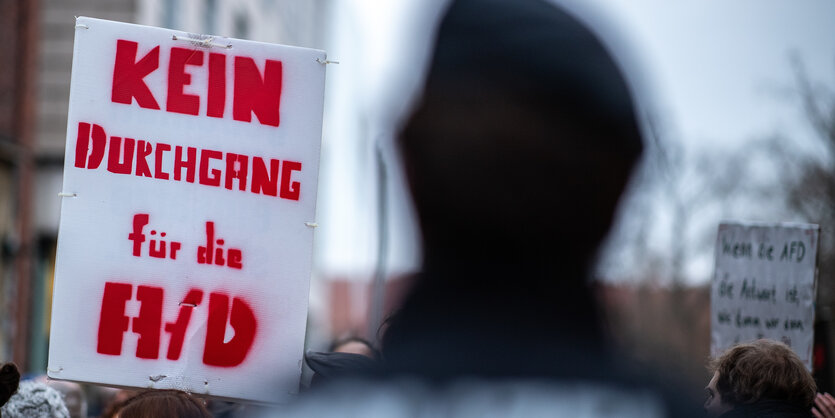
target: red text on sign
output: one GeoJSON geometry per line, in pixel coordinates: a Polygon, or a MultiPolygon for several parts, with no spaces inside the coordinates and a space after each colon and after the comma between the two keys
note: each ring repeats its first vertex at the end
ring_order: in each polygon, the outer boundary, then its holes
{"type": "Polygon", "coordinates": [[[213,187],[223,187],[229,190],[244,191],[298,201],[300,197],[301,183],[293,180],[293,174],[302,170],[301,162],[246,155],[192,147],[174,146],[164,143],[157,143],[125,137],[112,136],[108,139],[105,130],[101,125],[79,122],[75,158],[75,168],[96,169],[101,165],[107,150],[106,170],[112,173],[167,180],[182,181],[213,187]],[[174,154],[173,162],[167,163],[166,154],[170,157],[172,149],[174,154]],[[153,158],[149,161],[148,157],[153,154],[153,158]]]}
{"type": "MultiPolygon", "coordinates": [[[[133,230],[128,236],[129,240],[133,241],[132,255],[140,258],[142,255],[143,242],[146,241],[146,236],[143,232],[144,228],[149,222],[149,214],[136,214],[133,218],[132,226],[133,230]]],[[[176,259],[177,252],[181,247],[181,242],[170,241],[170,253],[166,253],[167,241],[161,239],[166,236],[166,232],[160,232],[160,240],[152,238],[150,241],[148,255],[157,258],[164,258],[168,257],[172,259],[176,259]]],[[[152,229],[150,233],[153,238],[158,232],[152,229]]]]}
{"type": "MultiPolygon", "coordinates": [[[[192,70],[200,69],[207,63],[208,81],[205,87],[206,115],[210,117],[223,118],[226,110],[226,79],[227,55],[213,52],[208,54],[208,60],[204,59],[204,52],[198,49],[172,47],[169,52],[169,61],[167,71],[167,84],[166,111],[198,116],[202,96],[184,93],[184,87],[192,84],[192,70]]],[[[238,121],[251,122],[253,112],[261,124],[278,127],[280,120],[279,110],[282,85],[282,61],[266,59],[262,71],[252,57],[236,56],[230,58],[233,63],[233,83],[232,118],[238,121]]],[[[142,108],[160,110],[160,105],[144,78],[158,69],[160,60],[160,46],[156,46],[137,60],[139,46],[137,42],[126,40],[117,40],[111,95],[112,102],[131,105],[134,100],[142,108]]]]}
{"type": "Polygon", "coordinates": [[[198,264],[214,264],[220,266],[226,266],[237,269],[242,269],[242,250],[233,248],[226,250],[224,258],[223,239],[215,239],[214,222],[206,221],[206,246],[198,246],[197,255],[197,260],[198,264]]]}
{"type": "MultiPolygon", "coordinates": [[[[135,357],[146,359],[159,359],[160,338],[163,331],[171,335],[165,358],[178,361],[183,349],[186,332],[193,313],[202,306],[203,290],[191,289],[180,302],[177,318],[163,325],[164,288],[152,286],[136,286],[136,300],[140,303],[139,315],[132,318],[126,315],[126,304],[133,299],[133,285],[128,283],[106,282],[103,295],[98,333],[97,352],[106,355],[122,355],[123,335],[129,330],[139,335],[135,357]]],[[[239,297],[233,297],[221,292],[212,292],[209,296],[206,324],[206,334],[203,353],[203,363],[210,366],[233,367],[243,363],[252,346],[256,335],[257,323],[254,312],[246,301],[239,297]],[[227,325],[235,331],[231,338],[226,338],[227,325]]]]}

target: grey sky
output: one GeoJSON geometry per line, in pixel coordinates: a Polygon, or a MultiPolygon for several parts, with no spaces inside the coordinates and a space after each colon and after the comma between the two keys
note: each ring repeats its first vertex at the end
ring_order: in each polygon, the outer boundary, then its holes
{"type": "MultiPolygon", "coordinates": [[[[598,5],[627,33],[643,61],[643,70],[660,122],[661,142],[678,142],[689,148],[717,156],[749,144],[748,155],[753,141],[776,134],[793,143],[790,147],[802,152],[820,150],[802,110],[795,87],[795,73],[789,57],[793,53],[799,57],[810,80],[832,90],[835,81],[835,3],[824,1],[749,0],[729,1],[714,0],[679,2],[652,0],[597,0],[598,5]]],[[[739,201],[730,212],[706,203],[695,202],[694,215],[683,230],[672,226],[670,192],[662,187],[654,197],[651,230],[644,232],[650,241],[648,247],[660,255],[669,257],[671,240],[685,240],[690,244],[685,263],[685,275],[688,282],[697,284],[709,279],[713,270],[713,247],[697,244],[714,235],[719,221],[729,219],[774,222],[803,219],[770,218],[779,212],[781,196],[761,197],[756,201],[739,201]],[[681,231],[685,236],[671,237],[671,231],[681,231]]],[[[636,274],[634,264],[649,261],[636,259],[629,257],[611,260],[603,275],[616,280],[636,274]]],[[[649,216],[637,212],[625,213],[626,217],[649,216]]],[[[686,181],[674,187],[688,187],[686,181]]],[[[691,172],[687,175],[707,175],[691,172]]]]}
{"type": "Polygon", "coordinates": [[[780,95],[794,82],[789,57],[790,52],[796,52],[804,63],[812,79],[832,84],[835,79],[835,1],[749,0],[710,0],[688,1],[634,0],[597,0],[602,5],[606,4],[634,38],[645,59],[650,78],[658,91],[660,111],[676,134],[686,141],[704,141],[713,146],[738,142],[753,136],[780,131],[791,136],[804,136],[809,134],[789,98],[780,95]]]}
{"type": "MultiPolygon", "coordinates": [[[[553,0],[579,9],[596,10],[610,26],[614,44],[628,45],[645,87],[639,93],[650,102],[662,129],[663,141],[676,141],[717,152],[736,147],[752,139],[779,132],[808,148],[812,134],[804,122],[796,97],[792,96],[793,75],[788,53],[797,51],[813,80],[835,87],[835,2],[819,0],[553,0]]],[[[319,216],[322,227],[317,235],[319,270],[325,276],[339,275],[368,278],[376,260],[376,221],[374,149],[377,143],[389,144],[396,128],[394,124],[419,86],[430,44],[432,24],[445,0],[421,0],[383,1],[337,0],[329,56],[342,63],[329,70],[319,216]]],[[[408,271],[417,267],[415,232],[409,220],[402,188],[395,177],[390,196],[391,217],[389,271],[408,271]]],[[[695,282],[707,279],[712,268],[709,255],[693,254],[695,282]]],[[[393,170],[397,164],[389,154],[393,170]]],[[[713,224],[713,218],[700,223],[713,224]]]]}

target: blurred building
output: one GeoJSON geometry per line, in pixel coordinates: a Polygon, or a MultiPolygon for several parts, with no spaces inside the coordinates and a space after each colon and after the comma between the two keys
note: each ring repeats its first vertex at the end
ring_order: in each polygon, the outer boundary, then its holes
{"type": "Polygon", "coordinates": [[[0,33],[7,44],[7,55],[0,67],[0,313],[0,361],[12,358],[12,352],[24,350],[27,333],[25,322],[21,325],[16,319],[28,317],[29,307],[28,301],[29,279],[32,275],[33,240],[31,211],[33,171],[35,156],[33,152],[34,66],[37,50],[36,32],[38,13],[33,3],[12,0],[1,0],[0,5],[0,33]]]}
{"type": "Polygon", "coordinates": [[[74,16],[84,16],[163,27],[186,31],[323,49],[329,0],[0,0],[0,30],[12,51],[0,69],[0,246],[0,321],[0,360],[13,360],[28,371],[44,371],[46,366],[52,284],[60,205],[58,194],[61,190],[74,34],[74,16]]]}

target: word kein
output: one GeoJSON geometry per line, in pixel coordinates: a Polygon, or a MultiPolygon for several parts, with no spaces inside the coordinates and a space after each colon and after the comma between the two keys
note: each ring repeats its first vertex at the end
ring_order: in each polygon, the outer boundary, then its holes
{"type": "Polygon", "coordinates": [[[293,173],[303,170],[300,162],[239,154],[208,149],[200,149],[134,139],[129,137],[113,136],[108,137],[102,125],[79,122],[75,153],[75,167],[90,170],[97,170],[104,160],[106,169],[110,173],[166,180],[179,181],[213,187],[224,187],[229,190],[235,189],[290,200],[299,201],[301,183],[292,179],[293,173]],[[173,160],[168,159],[173,151],[173,160]]]}
{"type": "MultiPolygon", "coordinates": [[[[197,95],[184,93],[184,87],[191,84],[191,76],[186,67],[201,68],[208,61],[208,76],[205,88],[206,116],[223,119],[226,108],[226,69],[227,55],[219,53],[208,53],[208,60],[204,60],[204,52],[197,49],[172,47],[169,52],[169,64],[167,70],[167,84],[166,111],[192,115],[198,115],[201,97],[197,95]]],[[[253,58],[236,55],[233,59],[234,76],[232,116],[235,121],[251,122],[253,112],[261,124],[278,127],[280,119],[279,112],[282,83],[282,62],[274,60],[265,59],[263,76],[253,58]]],[[[111,102],[131,105],[134,100],[142,108],[159,110],[160,106],[144,78],[158,69],[160,58],[160,45],[155,46],[137,61],[138,42],[117,39],[111,95],[111,102]]]]}

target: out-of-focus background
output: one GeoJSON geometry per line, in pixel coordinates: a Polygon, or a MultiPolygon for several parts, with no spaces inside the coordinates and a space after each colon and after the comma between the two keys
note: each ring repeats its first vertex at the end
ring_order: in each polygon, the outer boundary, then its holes
{"type": "MultiPolygon", "coordinates": [[[[673,2],[661,0],[564,0],[559,2],[595,29],[618,58],[632,84],[642,112],[647,152],[622,205],[620,218],[594,270],[595,285],[606,307],[614,344],[648,363],[676,371],[694,382],[705,382],[710,340],[710,284],[717,227],[720,220],[792,221],[818,223],[822,228],[814,369],[823,390],[832,390],[835,283],[835,3],[824,0],[697,0],[673,2]]],[[[0,0],[0,31],[6,53],[0,69],[0,361],[14,361],[29,373],[45,372],[53,274],[58,225],[75,16],[85,16],[327,50],[335,64],[328,66],[315,249],[308,327],[308,348],[325,348],[332,339],[354,334],[375,340],[378,327],[403,294],[420,262],[419,241],[395,148],[398,127],[418,93],[431,52],[434,30],[447,2],[443,0],[0,0]]]]}

